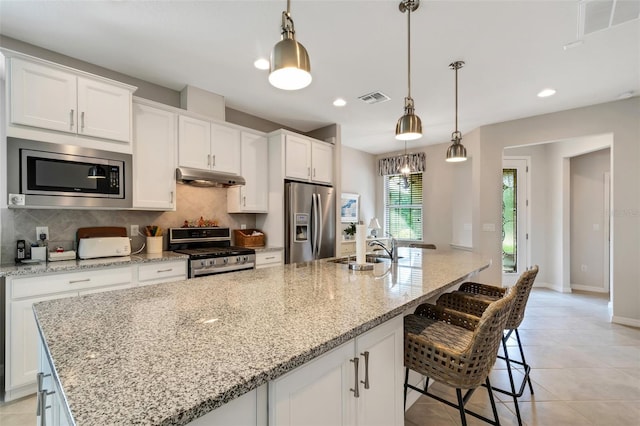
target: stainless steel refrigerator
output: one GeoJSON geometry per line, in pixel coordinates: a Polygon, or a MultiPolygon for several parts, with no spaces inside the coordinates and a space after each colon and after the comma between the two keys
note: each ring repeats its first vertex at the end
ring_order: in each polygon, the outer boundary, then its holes
{"type": "Polygon", "coordinates": [[[285,264],[294,263],[335,256],[336,210],[335,190],[331,187],[295,182],[285,182],[285,264]]]}

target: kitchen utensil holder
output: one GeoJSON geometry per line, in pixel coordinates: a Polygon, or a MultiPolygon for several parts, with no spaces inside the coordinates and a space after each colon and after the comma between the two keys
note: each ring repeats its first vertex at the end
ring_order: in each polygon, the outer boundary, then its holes
{"type": "Polygon", "coordinates": [[[162,253],[163,249],[163,236],[146,236],[146,252],[150,254],[155,254],[162,253]]]}

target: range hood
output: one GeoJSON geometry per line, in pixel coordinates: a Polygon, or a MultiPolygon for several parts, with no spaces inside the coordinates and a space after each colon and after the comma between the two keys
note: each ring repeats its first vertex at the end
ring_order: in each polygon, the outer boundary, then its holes
{"type": "Polygon", "coordinates": [[[176,179],[178,183],[188,184],[193,186],[204,187],[221,187],[240,186],[245,185],[246,182],[244,178],[240,176],[214,171],[205,170],[181,167],[176,169],[176,179]]]}

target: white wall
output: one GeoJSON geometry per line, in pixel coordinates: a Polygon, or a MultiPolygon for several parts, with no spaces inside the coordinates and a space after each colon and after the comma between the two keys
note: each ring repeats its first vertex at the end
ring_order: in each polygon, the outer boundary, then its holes
{"type": "Polygon", "coordinates": [[[605,185],[604,174],[610,171],[610,150],[606,149],[570,158],[570,185],[571,189],[570,200],[571,215],[570,232],[570,280],[572,289],[591,291],[608,292],[607,270],[605,272],[605,251],[608,251],[608,244],[605,246],[605,211],[604,207],[605,185]]]}
{"type": "MultiPolygon", "coordinates": [[[[640,197],[640,127],[638,119],[640,115],[640,97],[501,123],[480,128],[480,162],[474,161],[473,184],[478,200],[473,212],[474,228],[485,221],[500,223],[501,209],[500,173],[503,149],[507,147],[582,138],[594,135],[612,135],[612,167],[611,171],[612,191],[612,283],[613,321],[640,326],[640,197]]],[[[570,288],[568,267],[564,266],[569,258],[569,214],[568,201],[563,198],[561,193],[569,194],[568,181],[569,166],[567,157],[572,156],[561,152],[566,144],[554,144],[551,148],[551,156],[562,157],[561,161],[550,164],[547,177],[554,187],[562,187],[560,193],[553,196],[548,210],[548,235],[550,239],[548,255],[549,278],[554,286],[565,290],[570,288]]],[[[474,230],[474,250],[494,259],[493,265],[481,275],[481,279],[491,282],[500,282],[500,239],[488,232],[478,233],[478,240],[474,230]]]]}
{"type": "MultiPolygon", "coordinates": [[[[341,168],[341,192],[348,193],[355,193],[360,195],[359,204],[359,220],[363,221],[367,226],[372,217],[378,217],[382,225],[382,216],[376,216],[376,197],[377,167],[374,155],[348,147],[342,145],[341,168]]],[[[341,230],[345,228],[347,224],[341,225],[337,225],[341,230]]]]}

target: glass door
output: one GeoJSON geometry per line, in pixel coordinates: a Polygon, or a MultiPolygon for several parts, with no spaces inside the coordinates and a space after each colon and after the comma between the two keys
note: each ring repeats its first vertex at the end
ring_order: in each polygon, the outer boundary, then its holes
{"type": "Polygon", "coordinates": [[[503,284],[513,284],[522,272],[527,268],[528,227],[527,222],[528,199],[527,178],[528,168],[527,159],[507,158],[503,159],[502,200],[502,260],[503,284]]]}

